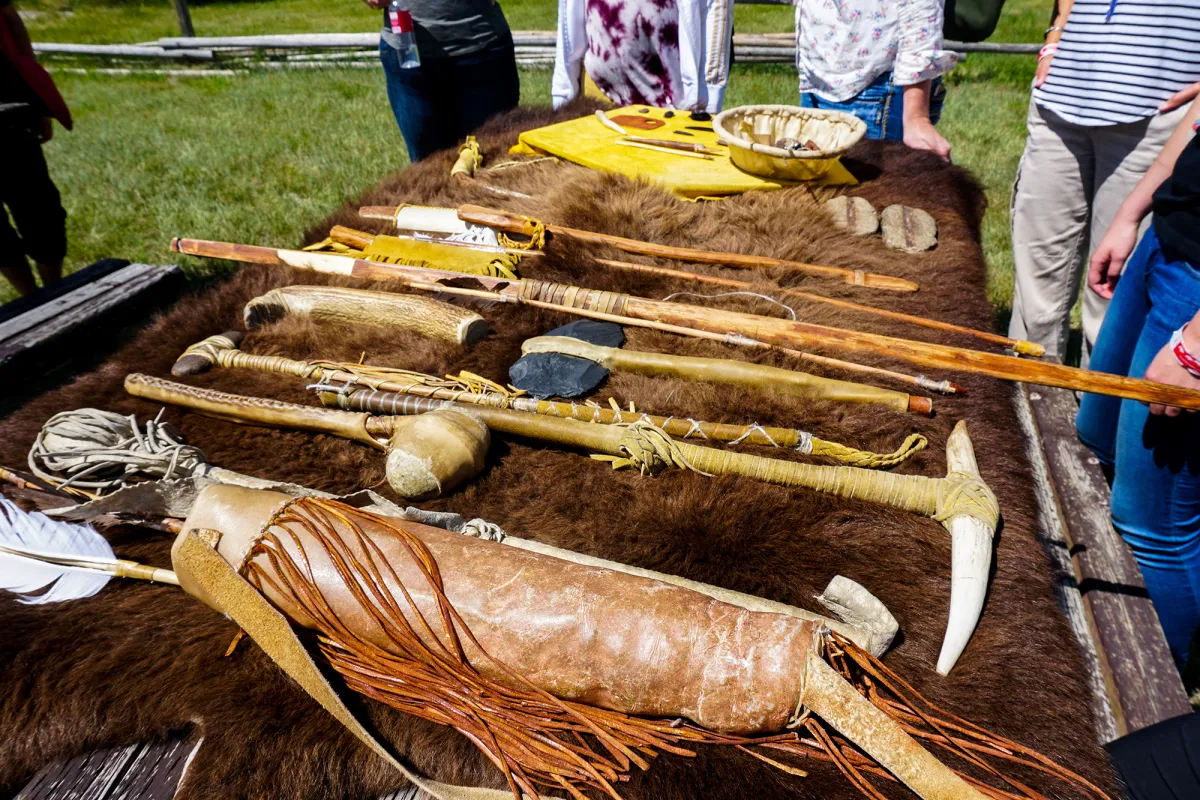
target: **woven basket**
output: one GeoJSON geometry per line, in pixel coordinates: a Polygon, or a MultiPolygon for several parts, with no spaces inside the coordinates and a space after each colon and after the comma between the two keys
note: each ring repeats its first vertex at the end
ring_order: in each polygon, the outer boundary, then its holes
{"type": "Polygon", "coordinates": [[[728,144],[733,164],[743,171],[765,178],[799,181],[815,179],[836,165],[839,156],[847,151],[866,134],[866,125],[862,120],[848,113],[783,105],[756,105],[732,108],[717,115],[713,121],[714,132],[728,144]],[[774,146],[781,139],[815,143],[818,150],[790,150],[774,146]]]}

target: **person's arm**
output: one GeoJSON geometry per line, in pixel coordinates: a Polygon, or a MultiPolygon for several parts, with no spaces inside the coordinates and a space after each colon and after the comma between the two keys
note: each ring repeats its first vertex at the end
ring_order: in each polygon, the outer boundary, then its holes
{"type": "Polygon", "coordinates": [[[0,4],[0,16],[4,19],[7,29],[10,33],[17,50],[18,54],[33,57],[34,53],[30,37],[21,17],[16,8],[11,2],[6,4],[0,4]]]}
{"type": "Polygon", "coordinates": [[[1190,102],[1200,95],[1200,82],[1196,82],[1185,87],[1177,92],[1161,104],[1159,108],[1159,113],[1166,113],[1184,105],[1190,102]]]}
{"type": "Polygon", "coordinates": [[[930,150],[949,161],[950,145],[936,130],[930,118],[931,81],[954,66],[958,55],[942,49],[942,31],[944,19],[944,0],[911,0],[900,8],[898,20],[897,52],[893,70],[894,85],[904,87],[903,116],[903,140],[909,147],[930,150]]]}
{"type": "Polygon", "coordinates": [[[1112,223],[1092,255],[1089,263],[1088,284],[1090,289],[1105,298],[1111,298],[1124,265],[1136,246],[1141,222],[1150,212],[1154,193],[1173,172],[1178,157],[1193,136],[1193,125],[1200,116],[1200,99],[1196,99],[1192,104],[1148,170],[1119,208],[1112,223]]]}
{"type": "Polygon", "coordinates": [[[1050,25],[1045,32],[1043,47],[1039,53],[1033,85],[1038,88],[1044,83],[1049,72],[1058,44],[1061,39],[1072,8],[1074,0],[1056,0],[1055,6],[1050,25]]]}
{"type": "MultiPolygon", "coordinates": [[[[19,55],[34,57],[34,52],[31,40],[23,21],[14,4],[10,2],[0,4],[0,15],[19,55]]],[[[53,136],[53,121],[47,117],[41,119],[41,142],[49,142],[53,136]]]]}
{"type": "MultiPolygon", "coordinates": [[[[1189,389],[1200,389],[1200,377],[1184,365],[1171,342],[1159,351],[1148,367],[1144,376],[1146,380],[1189,389]]],[[[1180,331],[1181,341],[1185,356],[1200,359],[1200,310],[1180,331]]],[[[1150,404],[1149,409],[1151,414],[1173,417],[1179,415],[1183,409],[1159,404],[1150,404]]],[[[1194,413],[1196,409],[1187,409],[1189,413],[1194,413]]]]}
{"type": "Polygon", "coordinates": [[[938,133],[930,118],[931,79],[910,85],[904,87],[903,114],[903,140],[906,145],[912,148],[932,151],[945,160],[950,161],[951,146],[948,141],[938,133]]]}

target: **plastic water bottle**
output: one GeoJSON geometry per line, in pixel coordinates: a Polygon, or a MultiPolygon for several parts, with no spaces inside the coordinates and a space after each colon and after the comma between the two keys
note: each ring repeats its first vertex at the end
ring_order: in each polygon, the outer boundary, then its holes
{"type": "Polygon", "coordinates": [[[383,32],[385,41],[396,50],[401,68],[415,68],[420,66],[420,58],[415,38],[413,21],[407,0],[391,0],[386,12],[385,25],[383,32]]]}

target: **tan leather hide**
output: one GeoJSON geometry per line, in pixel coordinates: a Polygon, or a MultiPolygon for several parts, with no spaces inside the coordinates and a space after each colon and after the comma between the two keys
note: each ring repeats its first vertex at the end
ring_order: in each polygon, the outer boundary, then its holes
{"type": "MultiPolygon", "coordinates": [[[[570,562],[403,521],[431,551],[443,576],[446,595],[488,655],[555,695],[635,715],[685,717],[710,730],[729,733],[775,732],[781,730],[797,707],[805,679],[805,663],[814,641],[814,623],[780,615],[749,611],[662,582],[570,562]]],[[[218,552],[238,569],[266,523],[291,497],[218,485],[204,491],[184,526],[184,531],[209,529],[221,532],[218,552]]],[[[317,584],[338,617],[376,645],[394,651],[387,636],[353,599],[321,547],[298,526],[288,526],[303,547],[317,584]]],[[[407,615],[400,583],[411,593],[423,616],[437,620],[432,593],[404,547],[378,523],[363,521],[400,581],[385,580],[407,615]]],[[[266,597],[297,623],[312,628],[313,622],[305,610],[266,586],[266,597]]],[[[475,669],[503,683],[512,679],[468,643],[468,656],[475,669]]],[[[299,552],[287,533],[276,527],[275,532],[293,557],[299,552]]],[[[260,554],[254,562],[272,575],[271,563],[260,554]]],[[[204,600],[202,590],[184,587],[204,600]]]]}

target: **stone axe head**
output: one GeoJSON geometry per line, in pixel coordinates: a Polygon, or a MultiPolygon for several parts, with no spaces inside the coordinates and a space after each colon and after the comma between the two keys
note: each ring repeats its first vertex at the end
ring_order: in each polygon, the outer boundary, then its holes
{"type": "MultiPolygon", "coordinates": [[[[598,361],[583,357],[556,352],[526,352],[510,367],[509,378],[512,385],[538,399],[553,397],[575,398],[589,394],[599,387],[609,375],[609,369],[598,361]]],[[[587,344],[610,348],[619,348],[626,342],[622,327],[613,323],[583,319],[572,322],[549,332],[544,336],[570,338],[587,344]]]]}

